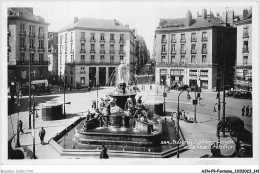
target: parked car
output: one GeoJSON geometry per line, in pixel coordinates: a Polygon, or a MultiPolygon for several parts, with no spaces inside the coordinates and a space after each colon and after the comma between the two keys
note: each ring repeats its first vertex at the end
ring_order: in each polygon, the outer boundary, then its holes
{"type": "Polygon", "coordinates": [[[252,99],[252,95],[251,92],[248,92],[238,91],[234,93],[233,96],[235,98],[239,98],[252,99]]]}
{"type": "Polygon", "coordinates": [[[188,85],[180,85],[182,86],[178,86],[177,89],[178,91],[182,90],[186,90],[190,88],[189,87],[188,85]]]}
{"type": "Polygon", "coordinates": [[[226,95],[224,96],[228,97],[232,97],[236,92],[237,91],[230,91],[224,94],[226,95]]]}
{"type": "Polygon", "coordinates": [[[171,85],[170,88],[171,89],[177,90],[176,89],[178,88],[178,84],[176,83],[175,83],[171,85]]]}

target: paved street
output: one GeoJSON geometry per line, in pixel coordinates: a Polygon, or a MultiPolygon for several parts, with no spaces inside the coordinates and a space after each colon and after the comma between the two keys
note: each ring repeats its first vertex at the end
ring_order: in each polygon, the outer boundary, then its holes
{"type": "MultiPolygon", "coordinates": [[[[77,119],[78,118],[71,115],[77,113],[80,115],[90,109],[92,100],[96,99],[97,95],[97,91],[93,90],[89,92],[84,89],[78,90],[66,91],[66,102],[71,102],[71,104],[66,106],[66,112],[67,118],[62,120],[50,121],[41,121],[41,108],[42,104],[48,101],[53,101],[63,103],[63,91],[58,91],[56,88],[51,95],[39,96],[35,96],[36,107],[39,116],[36,120],[36,156],[39,158],[60,158],[59,156],[48,144],[44,145],[40,145],[38,134],[38,130],[43,126],[46,130],[45,142],[47,142],[60,131],[77,119]],[[53,153],[45,153],[50,151],[53,153]]],[[[185,123],[184,121],[180,121],[180,126],[186,141],[194,142],[196,140],[201,140],[203,139],[211,141],[215,141],[217,137],[216,136],[217,112],[213,112],[214,105],[217,101],[215,92],[205,91],[201,94],[202,99],[200,103],[197,107],[197,124],[193,123],[185,123]]],[[[226,116],[231,116],[229,115],[237,116],[245,122],[245,127],[248,131],[252,132],[252,117],[241,116],[241,107],[245,105],[252,106],[252,100],[238,99],[230,98],[226,97],[226,116]]],[[[26,104],[28,103],[28,96],[22,96],[20,118],[24,123],[25,132],[27,133],[21,135],[21,145],[27,145],[30,149],[32,146],[32,138],[28,129],[28,112],[26,104]]],[[[145,91],[141,91],[138,95],[143,95],[142,99],[145,102],[163,102],[162,92],[163,94],[163,88],[159,87],[157,96],[157,87],[153,86],[153,91],[146,84],[145,91]]],[[[176,91],[170,90],[166,99],[166,112],[176,112],[177,104],[177,97],[180,91],[176,91]]],[[[185,111],[187,116],[194,117],[194,106],[186,98],[187,92],[183,92],[180,97],[180,109],[185,111]]],[[[12,106],[13,108],[8,120],[8,138],[10,139],[16,132],[16,123],[17,119],[16,106],[12,106]]],[[[194,149],[192,150],[188,150],[180,154],[180,157],[199,157],[206,154],[210,154],[210,149],[203,150],[194,149]]],[[[98,90],[98,96],[104,98],[107,92],[109,92],[113,89],[109,87],[103,87],[98,90]]],[[[234,151],[230,150],[223,150],[224,155],[231,155],[234,151]]],[[[229,142],[230,138],[220,138],[223,141],[229,142]]],[[[190,93],[192,98],[194,98],[194,92],[190,93]]],[[[170,116],[166,117],[170,122],[170,116]]],[[[230,146],[235,146],[231,142],[230,146]]]]}

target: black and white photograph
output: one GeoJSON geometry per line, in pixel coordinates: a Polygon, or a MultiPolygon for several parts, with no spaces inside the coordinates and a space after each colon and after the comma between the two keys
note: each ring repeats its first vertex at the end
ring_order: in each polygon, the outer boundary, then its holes
{"type": "Polygon", "coordinates": [[[2,44],[1,59],[1,165],[1,173],[33,173],[54,172],[65,173],[90,172],[87,165],[93,165],[90,171],[104,173],[114,171],[129,172],[162,173],[166,172],[225,173],[259,173],[259,18],[259,3],[234,1],[228,2],[219,2],[137,1],[1,1],[1,40],[2,44]],[[129,165],[144,165],[146,169],[131,168],[129,165]],[[45,165],[64,165],[52,170],[45,165]],[[204,167],[195,168],[197,164],[204,165],[221,165],[204,167]],[[97,165],[108,165],[109,170],[97,165]],[[20,164],[15,169],[9,166],[20,164]],[[238,165],[232,167],[222,165],[238,165]],[[43,166],[36,168],[35,164],[43,166]],[[175,165],[182,166],[175,169],[175,165]]]}

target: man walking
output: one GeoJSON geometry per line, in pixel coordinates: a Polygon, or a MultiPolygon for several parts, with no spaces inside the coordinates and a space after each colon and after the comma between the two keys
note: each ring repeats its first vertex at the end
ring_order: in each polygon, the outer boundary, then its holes
{"type": "Polygon", "coordinates": [[[23,128],[22,130],[23,123],[20,119],[18,123],[19,128],[19,132],[24,133],[23,128]]]}
{"type": "Polygon", "coordinates": [[[244,116],[245,110],[246,107],[244,107],[246,106],[242,107],[242,116],[244,116]]]}
{"type": "Polygon", "coordinates": [[[246,116],[249,116],[249,105],[247,105],[246,110],[246,116]]]}
{"type": "Polygon", "coordinates": [[[42,146],[44,144],[44,140],[45,134],[46,133],[43,127],[42,127],[40,131],[39,130],[39,135],[41,142],[42,146]]]}

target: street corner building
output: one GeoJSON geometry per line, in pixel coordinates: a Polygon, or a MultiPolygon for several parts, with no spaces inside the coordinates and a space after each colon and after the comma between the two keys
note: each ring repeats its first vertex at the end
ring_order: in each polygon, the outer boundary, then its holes
{"type": "Polygon", "coordinates": [[[105,19],[81,18],[75,17],[71,24],[62,29],[58,33],[58,72],[60,80],[61,81],[65,80],[65,83],[74,87],[79,87],[101,85],[101,86],[108,85],[115,85],[115,80],[114,75],[116,74],[116,70],[119,64],[123,62],[129,65],[129,72],[135,72],[135,48],[134,46],[136,38],[134,29],[130,29],[128,25],[124,25],[115,19],[109,20],[105,19]]]}
{"type": "Polygon", "coordinates": [[[163,84],[165,79],[166,85],[170,85],[174,83],[183,84],[191,86],[195,86],[197,85],[202,88],[211,90],[223,85],[222,76],[225,75],[225,84],[233,87],[234,69],[236,58],[237,29],[234,24],[234,12],[231,10],[224,12],[221,17],[218,12],[215,17],[212,12],[207,13],[207,9],[203,9],[201,14],[197,13],[197,18],[193,18],[191,12],[188,10],[185,18],[169,19],[161,19],[159,25],[155,31],[153,57],[156,61],[156,69],[155,67],[156,75],[156,84],[163,84]]]}
{"type": "Polygon", "coordinates": [[[23,86],[29,86],[29,76],[31,77],[32,84],[36,84],[41,83],[48,86],[48,79],[47,81],[48,73],[48,48],[47,50],[48,45],[47,41],[48,31],[48,27],[49,23],[45,22],[43,18],[34,14],[33,12],[33,8],[8,8],[8,49],[7,53],[8,71],[8,81],[9,87],[11,82],[19,83],[23,86]],[[29,67],[31,71],[30,76],[29,74],[29,67]]]}

